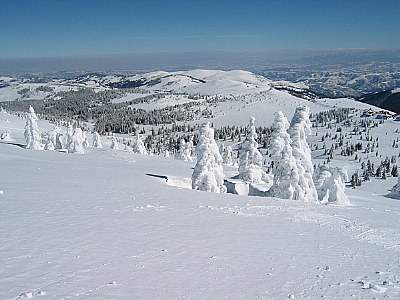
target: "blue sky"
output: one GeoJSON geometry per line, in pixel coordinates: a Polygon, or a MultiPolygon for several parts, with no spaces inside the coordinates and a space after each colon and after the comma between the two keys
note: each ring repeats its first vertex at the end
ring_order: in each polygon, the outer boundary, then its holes
{"type": "Polygon", "coordinates": [[[249,0],[245,1],[209,0],[182,1],[152,0],[0,0],[0,58],[99,55],[130,53],[213,51],[248,51],[290,49],[325,49],[348,48],[387,49],[400,48],[400,0],[249,0]]]}

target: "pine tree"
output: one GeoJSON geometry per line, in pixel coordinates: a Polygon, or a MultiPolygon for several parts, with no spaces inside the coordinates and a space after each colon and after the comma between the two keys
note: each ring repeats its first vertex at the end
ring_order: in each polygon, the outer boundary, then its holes
{"type": "Polygon", "coordinates": [[[299,174],[296,160],[293,155],[291,145],[292,141],[287,131],[289,127],[289,124],[282,112],[278,111],[275,115],[273,127],[273,131],[271,137],[271,158],[273,159],[274,165],[272,172],[274,176],[273,180],[273,184],[268,193],[269,195],[284,199],[294,199],[297,188],[298,190],[299,178],[299,174]]]}
{"type": "Polygon", "coordinates": [[[147,150],[143,142],[137,133],[136,136],[133,142],[132,147],[133,152],[136,153],[145,155],[149,155],[148,154],[147,150]]]}
{"type": "Polygon", "coordinates": [[[83,137],[82,130],[78,127],[79,128],[75,128],[73,133],[70,139],[70,143],[68,145],[68,153],[74,153],[83,154],[84,152],[83,141],[83,137]]]}
{"type": "Polygon", "coordinates": [[[214,139],[214,130],[209,127],[209,123],[206,123],[201,126],[199,134],[199,141],[196,147],[197,161],[192,176],[192,188],[197,190],[206,191],[217,193],[226,193],[226,188],[224,185],[224,175],[222,165],[222,158],[219,152],[218,147],[214,139]]]}
{"type": "Polygon", "coordinates": [[[114,135],[113,137],[112,135],[111,139],[111,143],[110,148],[114,150],[119,150],[119,148],[117,140],[114,135]]]}
{"type": "Polygon", "coordinates": [[[101,138],[99,134],[100,133],[94,132],[93,133],[93,137],[92,135],[93,143],[93,147],[98,148],[102,148],[101,138]]]}
{"type": "Polygon", "coordinates": [[[37,122],[38,119],[32,106],[29,106],[29,111],[27,115],[27,119],[25,129],[24,135],[26,140],[27,146],[26,144],[26,149],[40,150],[42,148],[40,135],[37,122]]]}
{"type": "Polygon", "coordinates": [[[251,116],[247,135],[240,148],[239,167],[239,179],[241,179],[248,183],[256,183],[269,182],[267,175],[262,169],[262,155],[258,150],[257,135],[255,127],[255,118],[251,116]]]}
{"type": "MultiPolygon", "coordinates": [[[[290,137],[292,141],[291,145],[294,158],[295,156],[299,177],[299,183],[294,196],[295,199],[307,202],[314,202],[318,201],[317,192],[313,180],[313,166],[311,158],[311,150],[307,142],[307,136],[311,134],[311,123],[309,117],[309,107],[298,107],[296,109],[290,125],[289,131],[290,137]]],[[[330,149],[330,158],[333,159],[333,148],[330,149]]]]}

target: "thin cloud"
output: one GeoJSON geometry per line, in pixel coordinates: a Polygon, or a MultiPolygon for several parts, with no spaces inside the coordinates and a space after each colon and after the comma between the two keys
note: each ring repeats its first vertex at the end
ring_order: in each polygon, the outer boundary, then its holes
{"type": "Polygon", "coordinates": [[[230,38],[234,39],[249,38],[259,38],[263,36],[257,35],[218,35],[220,36],[216,36],[216,38],[225,38],[229,39],[230,38]]]}
{"type": "Polygon", "coordinates": [[[117,37],[113,39],[118,40],[126,40],[143,39],[193,39],[206,38],[203,36],[135,36],[133,37],[117,37]]]}

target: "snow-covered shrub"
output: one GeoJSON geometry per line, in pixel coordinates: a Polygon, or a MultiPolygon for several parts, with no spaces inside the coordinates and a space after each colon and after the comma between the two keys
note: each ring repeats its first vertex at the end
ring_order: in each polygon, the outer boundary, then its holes
{"type": "Polygon", "coordinates": [[[117,140],[114,135],[113,137],[112,135],[111,139],[111,143],[110,148],[114,150],[118,150],[119,148],[117,140]]]}
{"type": "Polygon", "coordinates": [[[42,149],[41,140],[41,139],[37,123],[37,119],[38,119],[32,106],[29,106],[29,111],[27,115],[27,119],[25,129],[24,135],[27,143],[26,148],[27,149],[39,150],[42,149]]]}
{"type": "Polygon", "coordinates": [[[209,127],[209,123],[206,123],[201,126],[199,134],[199,141],[196,147],[197,161],[192,176],[192,188],[198,190],[207,191],[217,193],[226,193],[226,188],[224,185],[224,175],[222,165],[222,158],[220,154],[214,138],[214,130],[209,127]]]}
{"type": "Polygon", "coordinates": [[[350,203],[348,198],[345,193],[345,183],[348,179],[347,171],[343,168],[333,167],[326,165],[322,165],[317,168],[313,176],[315,185],[317,191],[318,199],[321,203],[334,203],[344,205],[346,205],[350,203]]]}
{"type": "Polygon", "coordinates": [[[272,186],[268,192],[268,195],[284,199],[295,199],[295,194],[299,189],[299,176],[296,159],[293,157],[291,145],[292,141],[287,131],[289,127],[289,123],[281,111],[277,111],[274,116],[273,130],[271,136],[271,146],[270,150],[273,167],[272,172],[274,176],[272,186]]]}
{"type": "Polygon", "coordinates": [[[309,117],[309,107],[297,107],[296,109],[289,128],[289,132],[291,140],[292,153],[296,160],[299,177],[299,183],[294,195],[294,199],[306,202],[314,202],[318,201],[317,192],[313,180],[313,166],[311,158],[311,150],[307,142],[307,136],[311,134],[311,123],[309,117]]]}
{"type": "Polygon", "coordinates": [[[139,154],[148,155],[148,153],[145,146],[143,142],[140,138],[138,134],[136,134],[136,136],[134,140],[133,141],[132,148],[133,152],[139,154]]]}
{"type": "Polygon", "coordinates": [[[84,152],[83,141],[83,137],[82,130],[79,128],[75,128],[71,137],[70,138],[70,142],[68,145],[67,150],[68,148],[68,153],[74,153],[83,154],[84,152]]]}
{"type": "Polygon", "coordinates": [[[99,134],[100,133],[94,132],[93,133],[93,137],[92,135],[93,143],[93,147],[98,148],[102,148],[101,138],[99,134]]]}
{"type": "Polygon", "coordinates": [[[255,127],[255,117],[250,117],[250,123],[248,127],[248,133],[244,141],[241,145],[240,149],[239,164],[239,173],[238,177],[244,181],[248,183],[257,183],[268,182],[270,181],[266,173],[262,169],[262,155],[258,150],[257,135],[255,127]]]}

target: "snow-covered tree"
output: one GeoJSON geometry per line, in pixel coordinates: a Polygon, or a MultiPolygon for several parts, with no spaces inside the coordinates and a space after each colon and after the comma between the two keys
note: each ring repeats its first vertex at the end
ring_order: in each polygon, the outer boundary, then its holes
{"type": "Polygon", "coordinates": [[[79,128],[75,128],[71,137],[70,138],[70,142],[67,147],[68,151],[68,153],[75,153],[82,154],[84,153],[83,140],[84,142],[83,137],[82,130],[79,128]]]}
{"type": "Polygon", "coordinates": [[[73,133],[74,135],[74,129],[71,123],[68,123],[66,133],[65,140],[65,144],[68,149],[68,145],[70,145],[72,138],[73,133]]]}
{"type": "Polygon", "coordinates": [[[222,165],[222,158],[220,154],[214,138],[214,130],[210,128],[209,123],[206,123],[201,126],[199,134],[199,141],[196,147],[197,161],[192,176],[192,188],[198,190],[207,191],[217,193],[226,193],[226,188],[224,185],[224,175],[222,165]]]}
{"type": "Polygon", "coordinates": [[[164,153],[164,157],[170,157],[170,151],[169,153],[168,149],[165,149],[164,153]]]}
{"type": "Polygon", "coordinates": [[[291,143],[292,142],[288,133],[289,124],[282,112],[279,111],[275,113],[274,118],[273,129],[271,137],[271,146],[270,151],[272,160],[274,164],[272,171],[274,176],[273,180],[273,184],[268,193],[270,196],[286,199],[296,199],[295,196],[299,188],[299,175],[296,160],[292,153],[291,143]]]}
{"type": "Polygon", "coordinates": [[[81,132],[83,133],[83,146],[84,148],[88,148],[89,146],[89,140],[87,136],[87,132],[85,131],[81,132]]]}
{"type": "Polygon", "coordinates": [[[176,152],[175,157],[177,159],[188,161],[192,162],[193,160],[191,156],[192,149],[193,145],[193,143],[190,139],[190,141],[186,143],[184,139],[181,139],[180,141],[179,150],[176,152]]]}
{"type": "Polygon", "coordinates": [[[314,174],[314,179],[315,185],[317,192],[319,201],[322,203],[334,203],[344,205],[350,204],[348,197],[345,193],[345,183],[348,179],[347,171],[345,169],[336,167],[331,167],[325,164],[317,168],[314,174]]]}
{"type": "Polygon", "coordinates": [[[132,149],[134,153],[142,154],[144,155],[148,155],[148,153],[145,146],[143,142],[140,138],[138,134],[136,134],[136,136],[134,140],[133,139],[132,149]]]}
{"type": "Polygon", "coordinates": [[[26,148],[29,149],[38,150],[42,149],[41,140],[41,138],[38,127],[37,120],[38,119],[32,106],[29,106],[29,111],[27,115],[27,121],[26,123],[24,135],[27,143],[26,148]]]}
{"type": "Polygon", "coordinates": [[[63,135],[61,133],[57,133],[56,138],[55,149],[62,149],[64,148],[64,144],[63,135]]]}
{"type": "Polygon", "coordinates": [[[250,116],[250,123],[248,127],[248,132],[246,138],[241,145],[240,149],[239,164],[239,178],[243,180],[248,183],[256,183],[269,182],[269,179],[267,175],[262,169],[262,155],[258,150],[257,135],[255,127],[255,118],[250,116]]]}
{"type": "Polygon", "coordinates": [[[313,180],[313,166],[311,158],[311,150],[307,142],[307,136],[311,134],[311,127],[312,125],[309,118],[309,107],[297,107],[296,109],[289,128],[289,134],[292,141],[291,144],[293,155],[296,159],[299,177],[299,183],[294,195],[294,199],[306,202],[314,202],[318,201],[317,192],[313,180]]]}
{"type": "Polygon", "coordinates": [[[50,131],[46,133],[45,134],[43,138],[42,136],[42,142],[43,140],[45,147],[44,145],[44,150],[51,150],[51,151],[55,149],[55,146],[51,137],[50,134],[51,131],[50,131]]]}
{"type": "Polygon", "coordinates": [[[99,134],[100,133],[94,132],[93,133],[93,137],[92,135],[93,143],[93,147],[98,148],[102,148],[101,138],[99,134]]]}
{"type": "Polygon", "coordinates": [[[228,145],[225,149],[223,153],[222,152],[223,164],[230,166],[233,165],[232,154],[232,147],[228,145]]]}
{"type": "Polygon", "coordinates": [[[117,140],[115,137],[116,136],[111,136],[111,143],[110,148],[114,150],[118,150],[119,148],[117,140]]]}
{"type": "Polygon", "coordinates": [[[397,184],[394,186],[393,187],[391,190],[392,194],[393,195],[398,196],[396,197],[400,199],[400,178],[399,176],[397,184]]]}

